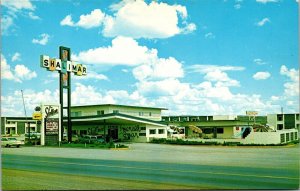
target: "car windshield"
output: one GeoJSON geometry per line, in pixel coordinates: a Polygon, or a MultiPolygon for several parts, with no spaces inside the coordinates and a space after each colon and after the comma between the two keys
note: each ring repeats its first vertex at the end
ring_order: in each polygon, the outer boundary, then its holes
{"type": "Polygon", "coordinates": [[[8,138],[8,140],[12,140],[16,141],[18,139],[14,138],[8,138]]]}

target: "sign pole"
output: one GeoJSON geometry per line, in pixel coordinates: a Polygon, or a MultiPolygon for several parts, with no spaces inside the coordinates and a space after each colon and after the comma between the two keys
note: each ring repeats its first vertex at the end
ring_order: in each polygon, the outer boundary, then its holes
{"type": "Polygon", "coordinates": [[[63,125],[63,120],[64,114],[63,116],[63,112],[65,108],[67,111],[67,132],[68,138],[67,136],[68,142],[71,142],[72,140],[72,133],[71,114],[71,75],[70,71],[67,71],[67,61],[71,61],[71,52],[70,48],[69,48],[61,46],[59,48],[59,56],[62,62],[62,68],[60,71],[60,94],[61,114],[61,123],[62,127],[61,140],[63,140],[63,134],[64,130],[63,125]],[[67,89],[67,107],[64,107],[64,103],[63,94],[64,89],[67,89]],[[66,85],[65,82],[65,81],[67,81],[66,85]],[[66,77],[67,75],[67,79],[66,77]]]}
{"type": "Polygon", "coordinates": [[[67,110],[65,113],[67,116],[66,115],[67,121],[68,142],[72,142],[72,133],[71,110],[71,73],[73,73],[77,75],[78,76],[83,76],[87,74],[87,69],[86,65],[83,65],[76,62],[71,61],[71,49],[66,47],[60,46],[59,49],[59,59],[53,58],[48,57],[50,56],[45,55],[41,55],[40,58],[40,63],[41,67],[45,68],[49,71],[59,71],[59,79],[60,107],[60,121],[61,127],[59,139],[60,141],[63,140],[64,126],[63,128],[64,116],[64,111],[67,110]],[[67,95],[66,108],[64,105],[64,89],[67,89],[67,95]]]}

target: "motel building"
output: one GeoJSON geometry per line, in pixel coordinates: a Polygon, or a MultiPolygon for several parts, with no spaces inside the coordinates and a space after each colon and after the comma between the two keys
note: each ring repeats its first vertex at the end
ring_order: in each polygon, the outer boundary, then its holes
{"type": "MultiPolygon", "coordinates": [[[[162,124],[161,111],[167,109],[163,108],[145,107],[137,106],[119,105],[111,104],[104,104],[102,105],[95,105],[75,106],[71,107],[72,135],[76,135],[80,136],[85,135],[101,135],[105,138],[121,141],[146,142],[150,141],[153,138],[167,138],[167,125],[163,123],[162,124]]],[[[64,127],[66,130],[67,123],[64,119],[64,127]]]]}
{"type": "Polygon", "coordinates": [[[272,144],[282,144],[298,140],[299,130],[299,113],[295,114],[270,114],[266,116],[225,115],[203,116],[163,116],[162,119],[170,128],[168,131],[171,138],[180,138],[194,141],[211,142],[217,142],[222,143],[226,142],[248,144],[259,144],[263,145],[272,144]]]}
{"type": "MultiPolygon", "coordinates": [[[[266,116],[226,115],[194,116],[183,115],[179,116],[162,116],[162,111],[167,110],[163,108],[135,106],[111,104],[101,104],[97,105],[71,106],[72,135],[80,137],[86,135],[97,135],[104,138],[107,141],[111,140],[125,142],[148,142],[155,138],[182,139],[187,140],[207,142],[236,142],[244,144],[282,144],[298,140],[299,130],[299,113],[295,114],[270,114],[266,116]]],[[[53,111],[59,111],[59,105],[55,109],[54,105],[41,105],[43,118],[41,121],[23,117],[1,117],[1,132],[2,136],[14,136],[23,139],[28,135],[30,129],[30,135],[40,134],[37,144],[46,145],[50,141],[58,142],[62,129],[59,127],[56,135],[54,137],[47,129],[45,123],[45,116],[49,116],[54,118],[59,115],[53,111]],[[50,110],[44,108],[53,108],[50,110]]],[[[67,117],[65,117],[62,125],[65,139],[67,132],[67,117]]],[[[53,121],[60,121],[57,119],[48,119],[53,125],[53,121]]]]}

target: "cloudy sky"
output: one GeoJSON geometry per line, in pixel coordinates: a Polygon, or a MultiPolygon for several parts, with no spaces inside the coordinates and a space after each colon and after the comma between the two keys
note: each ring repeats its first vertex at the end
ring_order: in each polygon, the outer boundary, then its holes
{"type": "Polygon", "coordinates": [[[54,58],[58,58],[58,50],[61,45],[72,48],[72,60],[87,65],[89,74],[84,77],[72,77],[72,105],[83,105],[108,103],[169,108],[163,114],[182,115],[244,114],[248,110],[258,111],[262,115],[269,113],[279,113],[282,106],[284,112],[299,112],[298,17],[298,4],[296,0],[160,0],[156,1],[126,0],[90,0],[86,1],[70,0],[2,0],[1,23],[2,40],[1,63],[1,104],[2,116],[24,116],[21,92],[23,89],[27,115],[30,116],[34,108],[41,103],[58,103],[58,73],[47,71],[39,66],[39,58],[42,53],[54,58]]]}

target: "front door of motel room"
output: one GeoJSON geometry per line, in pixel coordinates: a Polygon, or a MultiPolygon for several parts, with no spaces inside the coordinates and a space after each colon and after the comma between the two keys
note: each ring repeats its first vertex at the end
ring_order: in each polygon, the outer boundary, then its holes
{"type": "Polygon", "coordinates": [[[113,140],[117,140],[118,138],[118,128],[110,128],[109,130],[108,128],[108,132],[109,138],[110,136],[113,140]]]}

